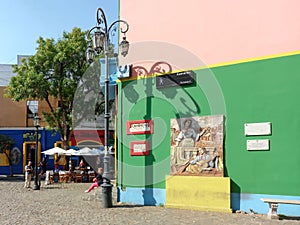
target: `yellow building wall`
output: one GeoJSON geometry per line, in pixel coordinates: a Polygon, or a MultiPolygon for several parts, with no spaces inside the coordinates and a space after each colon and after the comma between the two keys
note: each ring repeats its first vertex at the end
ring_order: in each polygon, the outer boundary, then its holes
{"type": "Polygon", "coordinates": [[[232,211],[230,207],[230,178],[226,177],[209,177],[187,176],[167,176],[166,181],[166,202],[165,207],[170,208],[195,209],[193,210],[209,211],[226,212],[231,213],[232,211]]]}
{"type": "MultiPolygon", "coordinates": [[[[0,127],[33,127],[33,121],[34,120],[30,119],[27,120],[27,114],[26,116],[27,110],[26,101],[15,102],[8,98],[4,97],[4,89],[7,87],[0,87],[0,127]]],[[[42,128],[46,125],[43,117],[42,112],[50,112],[50,109],[48,105],[45,101],[39,101],[38,109],[38,113],[41,118],[42,118],[41,123],[42,128]]],[[[50,97],[49,101],[50,101],[54,109],[58,106],[57,100],[52,97],[50,97]]]]}
{"type": "Polygon", "coordinates": [[[0,127],[26,127],[26,101],[17,102],[13,102],[11,99],[7,98],[4,97],[4,91],[5,87],[0,87],[0,127]]]}

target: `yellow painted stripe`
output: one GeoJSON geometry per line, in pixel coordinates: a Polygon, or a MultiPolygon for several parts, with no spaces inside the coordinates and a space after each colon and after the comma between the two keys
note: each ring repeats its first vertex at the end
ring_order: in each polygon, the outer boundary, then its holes
{"type": "MultiPolygon", "coordinates": [[[[194,70],[199,70],[207,68],[214,68],[219,67],[232,65],[244,63],[257,61],[270,59],[289,56],[296,55],[300,54],[300,50],[298,50],[296,51],[288,52],[284,53],[274,54],[266,56],[263,56],[239,60],[228,62],[213,64],[210,65],[193,68],[188,69],[171,71],[170,73],[174,73],[183,71],[194,70]]],[[[163,74],[151,74],[146,76],[129,78],[123,79],[122,80],[118,79],[117,82],[122,82],[131,80],[135,80],[153,77],[169,74],[167,73],[163,74]]]]}

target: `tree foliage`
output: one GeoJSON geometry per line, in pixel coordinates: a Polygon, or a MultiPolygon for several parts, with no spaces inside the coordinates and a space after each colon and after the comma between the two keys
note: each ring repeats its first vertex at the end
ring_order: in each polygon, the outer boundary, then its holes
{"type": "Polygon", "coordinates": [[[71,33],[63,32],[63,37],[56,41],[52,39],[40,37],[37,41],[37,50],[35,55],[30,56],[27,60],[23,60],[21,64],[13,66],[14,71],[17,75],[11,79],[10,83],[6,89],[6,96],[15,101],[29,100],[33,99],[46,102],[49,108],[48,111],[43,112],[44,119],[50,129],[55,129],[60,133],[66,149],[72,128],[72,115],[73,99],[79,82],[88,67],[85,60],[85,52],[87,48],[86,33],[79,28],[74,28],[71,33]],[[55,98],[58,101],[50,101],[55,98]]]}
{"type": "MultiPolygon", "coordinates": [[[[92,126],[98,129],[102,129],[104,124],[99,123],[99,118],[103,115],[105,111],[104,86],[100,86],[100,79],[99,73],[101,69],[100,60],[96,59],[86,71],[84,75],[79,83],[74,97],[73,106],[73,125],[74,129],[80,129],[86,127],[86,121],[92,122],[92,126]]],[[[108,105],[109,113],[112,114],[114,113],[114,106],[115,100],[110,98],[108,105]]],[[[111,120],[113,119],[111,116],[111,120]]]]}

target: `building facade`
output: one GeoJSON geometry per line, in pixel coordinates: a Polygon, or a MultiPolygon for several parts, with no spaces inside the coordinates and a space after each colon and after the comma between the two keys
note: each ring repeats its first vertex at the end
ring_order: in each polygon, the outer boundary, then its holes
{"type": "MultiPolygon", "coordinates": [[[[216,211],[253,210],[259,213],[268,213],[268,206],[259,199],[265,197],[300,200],[300,177],[298,160],[300,156],[298,151],[299,117],[300,109],[295,102],[300,93],[297,87],[300,55],[299,48],[299,16],[295,10],[300,4],[296,1],[261,2],[257,1],[246,2],[232,1],[211,2],[191,0],[183,3],[148,1],[120,1],[120,18],[124,19],[131,25],[127,37],[132,43],[128,57],[119,60],[121,64],[132,64],[132,73],[130,79],[121,79],[118,85],[118,183],[120,201],[149,205],[163,205],[171,207],[188,208],[216,211]],[[196,158],[198,149],[204,149],[218,158],[214,166],[198,166],[196,172],[192,168],[191,158],[196,158]],[[189,144],[175,143],[182,140],[179,133],[187,129],[183,126],[185,120],[190,120],[194,131],[198,135],[198,139],[191,134],[189,144]],[[293,156],[286,161],[287,156],[293,156]]],[[[298,215],[299,206],[281,205],[277,212],[289,215],[298,215]]]]}

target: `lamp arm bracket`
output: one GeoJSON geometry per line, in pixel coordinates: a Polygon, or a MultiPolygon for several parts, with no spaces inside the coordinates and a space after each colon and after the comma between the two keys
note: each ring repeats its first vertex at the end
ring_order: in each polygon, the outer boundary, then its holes
{"type": "Polygon", "coordinates": [[[106,17],[104,11],[100,8],[98,8],[97,11],[96,15],[96,19],[98,24],[99,25],[103,23],[104,23],[104,29],[106,35],[108,33],[107,26],[107,22],[106,17]]]}

